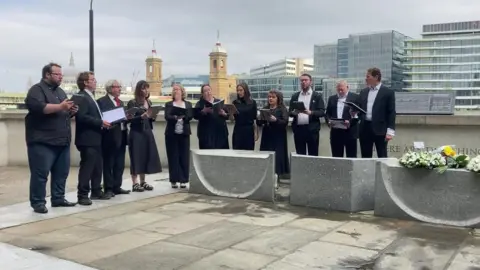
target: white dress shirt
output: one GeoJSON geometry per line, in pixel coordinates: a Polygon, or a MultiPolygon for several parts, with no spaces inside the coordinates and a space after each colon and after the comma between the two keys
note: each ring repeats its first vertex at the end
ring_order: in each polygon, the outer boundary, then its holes
{"type": "Polygon", "coordinates": [[[348,93],[342,97],[338,96],[337,107],[337,118],[340,119],[343,117],[343,113],[345,105],[345,104],[347,97],[348,93]]]}
{"type": "Polygon", "coordinates": [[[96,106],[100,116],[103,121],[103,115],[98,105],[97,101],[96,101],[92,91],[88,89],[85,89],[85,91],[90,97],[94,102],[96,106]]]}
{"type": "MultiPolygon", "coordinates": [[[[375,88],[370,88],[368,95],[367,107],[366,114],[366,119],[367,121],[371,121],[372,119],[372,115],[373,105],[380,89],[382,84],[380,82],[379,84],[374,87],[375,88]]],[[[389,128],[387,128],[387,134],[393,136],[395,135],[395,131],[393,129],[389,128]]]]}
{"type": "MultiPolygon", "coordinates": [[[[310,103],[313,91],[310,87],[309,90],[306,92],[305,93],[302,89],[300,92],[298,99],[299,102],[303,102],[306,109],[308,110],[310,106],[310,103]]],[[[308,115],[304,113],[299,113],[297,119],[297,125],[308,125],[309,123],[309,115],[308,115]]]]}
{"type": "MultiPolygon", "coordinates": [[[[114,96],[110,94],[108,94],[108,95],[110,99],[114,105],[116,107],[120,107],[116,105],[118,104],[117,103],[114,96]]],[[[120,124],[121,126],[121,130],[125,130],[126,128],[126,126],[124,122],[122,122],[120,124]]]]}

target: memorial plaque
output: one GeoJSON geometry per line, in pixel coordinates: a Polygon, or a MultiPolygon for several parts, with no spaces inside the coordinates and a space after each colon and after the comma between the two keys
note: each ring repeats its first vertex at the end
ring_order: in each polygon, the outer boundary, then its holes
{"type": "Polygon", "coordinates": [[[404,115],[408,114],[412,115],[454,115],[455,96],[454,92],[440,93],[411,92],[396,92],[396,111],[397,115],[404,115]]]}

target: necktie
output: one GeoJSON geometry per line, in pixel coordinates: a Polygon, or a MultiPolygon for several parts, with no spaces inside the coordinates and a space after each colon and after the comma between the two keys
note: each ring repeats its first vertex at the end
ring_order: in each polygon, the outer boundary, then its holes
{"type": "Polygon", "coordinates": [[[116,103],[116,105],[118,108],[121,104],[120,99],[117,97],[114,98],[114,99],[116,103]]]}

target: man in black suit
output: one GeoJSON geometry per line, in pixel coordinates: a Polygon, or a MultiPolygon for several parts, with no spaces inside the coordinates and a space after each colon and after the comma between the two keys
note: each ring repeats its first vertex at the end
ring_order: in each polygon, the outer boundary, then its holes
{"type": "Polygon", "coordinates": [[[396,117],[395,92],[381,83],[382,76],[381,71],[377,68],[371,68],[367,70],[366,79],[366,83],[368,87],[360,91],[360,102],[361,108],[367,113],[361,115],[359,135],[361,152],[362,158],[372,158],[373,154],[373,145],[375,145],[378,157],[383,158],[387,157],[387,147],[388,141],[392,140],[395,134],[395,121],[396,117]]]}
{"type": "Polygon", "coordinates": [[[312,84],[312,77],[308,74],[302,74],[300,77],[301,88],[302,90],[292,95],[289,106],[289,113],[292,118],[293,116],[292,129],[294,136],[294,141],[297,154],[303,155],[318,156],[319,150],[319,146],[320,118],[325,115],[325,107],[322,95],[312,90],[311,86],[312,84]],[[299,111],[295,109],[294,104],[297,102],[303,102],[306,109],[305,111],[299,111]]]}
{"type": "Polygon", "coordinates": [[[330,132],[330,141],[332,156],[335,157],[344,157],[344,152],[346,152],[346,157],[351,158],[357,158],[358,121],[358,117],[351,116],[349,106],[343,102],[351,102],[358,105],[359,99],[359,95],[349,92],[349,87],[346,81],[340,81],[337,85],[337,94],[330,96],[327,103],[326,116],[327,123],[331,129],[330,132]],[[331,119],[342,119],[344,123],[338,123],[338,127],[335,123],[335,120],[331,119]]]}
{"type": "Polygon", "coordinates": [[[77,79],[77,84],[80,91],[77,93],[83,97],[76,118],[76,131],[75,144],[80,153],[81,158],[78,179],[78,188],[77,195],[79,205],[91,205],[93,200],[102,200],[111,198],[104,194],[101,187],[102,171],[103,164],[102,159],[102,151],[101,147],[102,137],[102,130],[110,127],[109,123],[102,120],[102,113],[94,97],[94,93],[96,88],[96,80],[93,72],[81,72],[77,79]],[[90,199],[88,196],[91,190],[90,199]]]}
{"type": "MultiPolygon", "coordinates": [[[[116,124],[109,128],[103,130],[102,139],[103,171],[103,183],[105,195],[108,197],[114,197],[115,195],[128,194],[131,192],[121,188],[125,166],[125,155],[127,143],[127,122],[125,121],[116,124]]],[[[117,80],[110,80],[105,84],[105,88],[108,94],[96,100],[102,112],[112,110],[119,107],[124,108],[124,103],[119,98],[121,91],[121,86],[117,80]]]]}

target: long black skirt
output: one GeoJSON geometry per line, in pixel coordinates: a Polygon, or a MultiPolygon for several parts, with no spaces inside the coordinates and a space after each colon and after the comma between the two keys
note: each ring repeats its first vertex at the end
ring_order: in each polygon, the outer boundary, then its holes
{"type": "Polygon", "coordinates": [[[134,130],[130,130],[129,136],[129,140],[128,144],[130,159],[130,171],[132,175],[145,174],[151,174],[158,173],[162,171],[159,154],[158,151],[153,133],[151,129],[146,129],[141,131],[134,130]]]}

